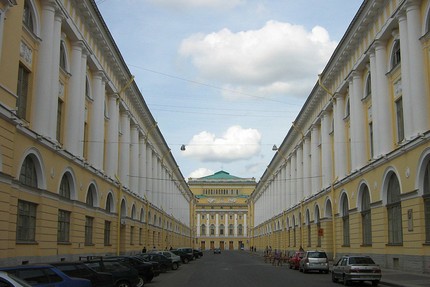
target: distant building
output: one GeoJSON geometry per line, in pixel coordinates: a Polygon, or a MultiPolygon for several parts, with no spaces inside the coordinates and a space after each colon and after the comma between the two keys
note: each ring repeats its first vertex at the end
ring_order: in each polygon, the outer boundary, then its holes
{"type": "Polygon", "coordinates": [[[253,218],[252,209],[249,204],[249,197],[255,187],[256,183],[254,178],[242,178],[231,175],[224,171],[219,171],[212,175],[200,178],[189,178],[188,183],[189,187],[195,198],[192,213],[192,224],[195,241],[194,246],[205,250],[217,248],[232,250],[239,250],[241,247],[246,248],[250,248],[249,231],[253,224],[253,218]]]}

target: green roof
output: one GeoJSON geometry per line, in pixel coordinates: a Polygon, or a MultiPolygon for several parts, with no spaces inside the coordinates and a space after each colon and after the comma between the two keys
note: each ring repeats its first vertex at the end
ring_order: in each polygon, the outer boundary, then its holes
{"type": "Polygon", "coordinates": [[[240,179],[239,177],[233,176],[228,173],[229,172],[223,171],[218,171],[212,175],[206,176],[198,179],[240,179]]]}

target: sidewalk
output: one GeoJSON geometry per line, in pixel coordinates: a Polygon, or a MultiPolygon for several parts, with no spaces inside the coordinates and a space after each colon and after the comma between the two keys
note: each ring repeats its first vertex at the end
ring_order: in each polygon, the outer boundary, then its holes
{"type": "Polygon", "coordinates": [[[430,275],[426,274],[420,274],[407,272],[398,270],[386,269],[382,269],[382,277],[381,281],[379,285],[383,286],[404,287],[430,287],[430,275]]]}

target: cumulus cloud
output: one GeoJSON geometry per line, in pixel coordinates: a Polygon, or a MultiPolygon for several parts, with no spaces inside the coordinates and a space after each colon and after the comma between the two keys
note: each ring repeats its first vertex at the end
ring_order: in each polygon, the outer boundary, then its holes
{"type": "MultiPolygon", "coordinates": [[[[330,40],[327,30],[322,27],[316,26],[310,31],[306,30],[303,26],[275,21],[268,21],[261,29],[236,32],[225,29],[208,34],[195,34],[183,40],[179,48],[179,54],[183,57],[189,58],[193,64],[204,78],[221,82],[227,90],[235,89],[245,93],[261,95],[280,95],[278,94],[306,97],[315,83],[318,75],[324,67],[338,43],[330,40]]],[[[226,95],[232,95],[228,91],[226,95]]]]}
{"type": "Polygon", "coordinates": [[[207,168],[200,168],[196,170],[192,172],[191,172],[188,178],[199,178],[207,176],[214,174],[214,171],[211,170],[207,168]]]}
{"type": "Polygon", "coordinates": [[[182,154],[187,157],[195,158],[204,162],[231,162],[239,160],[248,159],[258,154],[261,148],[261,135],[258,130],[249,128],[245,129],[238,125],[229,127],[225,133],[221,137],[217,137],[215,134],[205,131],[201,132],[193,137],[187,145],[186,149],[182,154]]]}
{"type": "Polygon", "coordinates": [[[182,9],[191,8],[207,8],[226,9],[230,9],[244,3],[245,0],[148,0],[148,1],[157,5],[168,7],[177,8],[184,8],[182,9]]]}

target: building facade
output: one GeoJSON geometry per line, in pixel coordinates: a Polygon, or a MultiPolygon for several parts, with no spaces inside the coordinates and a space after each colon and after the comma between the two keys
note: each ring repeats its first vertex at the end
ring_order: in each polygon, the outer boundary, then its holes
{"type": "Polygon", "coordinates": [[[212,175],[200,178],[189,178],[188,183],[191,190],[194,196],[193,208],[192,212],[193,218],[191,220],[195,239],[194,246],[203,250],[210,250],[216,248],[223,250],[238,250],[242,248],[247,249],[252,246],[249,240],[249,231],[253,225],[253,217],[252,210],[249,205],[249,198],[256,185],[255,178],[241,178],[233,176],[224,171],[219,171],[212,175]]]}
{"type": "Polygon", "coordinates": [[[302,247],[306,250],[322,249],[328,252],[331,258],[337,258],[345,254],[369,254],[383,267],[430,273],[430,125],[429,109],[430,99],[430,1],[410,0],[385,1],[365,0],[361,6],[305,103],[295,121],[259,182],[251,198],[255,211],[255,226],[251,232],[258,249],[269,245],[280,250],[293,251],[302,247]]]}
{"type": "Polygon", "coordinates": [[[75,259],[79,256],[103,254],[130,254],[154,246],[160,249],[170,246],[190,245],[192,241],[190,223],[190,206],[192,195],[165,141],[93,0],[0,0],[0,230],[0,265],[75,259]]]}

